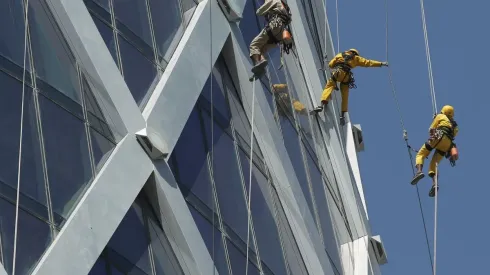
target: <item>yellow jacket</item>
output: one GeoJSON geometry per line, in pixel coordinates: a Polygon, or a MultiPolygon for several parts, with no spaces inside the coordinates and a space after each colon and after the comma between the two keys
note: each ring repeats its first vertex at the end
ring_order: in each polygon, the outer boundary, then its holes
{"type": "Polygon", "coordinates": [[[458,126],[454,127],[454,129],[450,119],[444,114],[438,114],[434,119],[430,127],[430,129],[435,129],[441,127],[447,127],[453,129],[453,136],[456,137],[456,134],[457,136],[459,130],[458,126]]]}
{"type": "MultiPolygon", "coordinates": [[[[382,65],[381,61],[371,60],[367,59],[357,55],[346,64],[348,65],[352,68],[354,68],[358,66],[363,67],[381,67],[382,65]]],[[[338,63],[344,62],[344,58],[342,57],[342,53],[338,53],[329,63],[329,67],[332,68],[338,63]]]]}

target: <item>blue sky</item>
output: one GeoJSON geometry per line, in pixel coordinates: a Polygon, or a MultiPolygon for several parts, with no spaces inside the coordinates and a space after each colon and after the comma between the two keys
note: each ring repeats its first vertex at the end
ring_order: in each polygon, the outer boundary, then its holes
{"type": "MultiPolygon", "coordinates": [[[[488,213],[490,202],[487,198],[490,190],[489,180],[484,177],[488,167],[484,149],[480,145],[490,134],[489,128],[480,129],[477,120],[482,117],[485,122],[487,106],[490,96],[487,69],[486,65],[490,63],[490,36],[486,27],[490,25],[487,13],[490,3],[484,1],[470,0],[465,2],[436,0],[425,2],[426,15],[438,109],[448,103],[455,107],[455,118],[460,126],[460,135],[456,138],[461,158],[453,169],[445,159],[440,166],[440,182],[437,253],[437,274],[482,274],[489,258],[487,233],[490,228],[490,219],[488,213]]],[[[365,152],[359,153],[361,173],[373,232],[382,236],[390,262],[382,268],[383,274],[411,275],[431,274],[430,265],[415,188],[409,184],[412,174],[398,116],[389,85],[387,68],[357,68],[355,72],[358,88],[350,93],[350,115],[354,123],[361,123],[364,132],[365,152]]],[[[389,1],[390,29],[390,62],[410,142],[417,150],[427,138],[427,131],[432,119],[432,112],[419,1],[389,1]]],[[[356,48],[367,58],[385,60],[385,9],[383,0],[369,1],[339,0],[340,49],[356,48]]],[[[426,177],[419,184],[431,245],[433,240],[434,200],[428,197],[431,180],[426,177]]],[[[330,27],[335,41],[335,0],[327,0],[330,27]]]]}

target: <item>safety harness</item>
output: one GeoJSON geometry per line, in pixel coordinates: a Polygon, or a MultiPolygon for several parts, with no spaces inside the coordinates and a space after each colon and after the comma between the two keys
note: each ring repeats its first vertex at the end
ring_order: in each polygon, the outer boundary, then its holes
{"type": "MultiPolygon", "coordinates": [[[[336,84],[336,82],[340,82],[341,84],[348,85],[350,89],[354,89],[357,88],[355,81],[353,72],[350,70],[352,69],[348,63],[350,61],[357,55],[355,52],[347,52],[349,53],[344,52],[342,55],[343,60],[342,62],[338,62],[334,65],[333,70],[331,74],[331,78],[336,84]],[[346,76],[341,80],[337,79],[336,76],[340,71],[346,72],[346,76]],[[348,81],[345,81],[346,78],[348,78],[348,81]]],[[[337,86],[335,89],[338,90],[337,86]]]]}
{"type": "Polygon", "coordinates": [[[268,44],[277,44],[281,43],[283,49],[288,55],[292,47],[292,43],[290,44],[282,43],[284,41],[276,39],[276,38],[272,32],[271,24],[279,24],[283,26],[283,31],[286,30],[292,35],[292,32],[290,26],[291,20],[292,15],[289,7],[284,1],[280,1],[287,12],[287,15],[280,13],[268,13],[265,17],[267,23],[265,29],[268,35],[269,39],[268,44]]]}
{"type": "Polygon", "coordinates": [[[453,147],[456,147],[456,144],[454,142],[454,130],[456,126],[457,128],[457,123],[454,119],[449,119],[451,123],[451,127],[443,126],[436,128],[434,135],[432,138],[439,141],[433,146],[435,147],[430,146],[429,142],[424,143],[427,150],[431,151],[437,146],[444,136],[448,137],[451,141],[451,145],[448,150],[447,152],[442,151],[440,150],[436,150],[437,153],[445,157],[450,160],[450,164],[454,167],[456,165],[455,160],[451,158],[451,151],[453,147]]]}

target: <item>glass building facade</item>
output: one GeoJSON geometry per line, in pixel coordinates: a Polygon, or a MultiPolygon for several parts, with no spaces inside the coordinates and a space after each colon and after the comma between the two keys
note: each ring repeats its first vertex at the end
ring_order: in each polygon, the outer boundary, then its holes
{"type": "Polygon", "coordinates": [[[79,274],[106,275],[225,274],[379,274],[378,260],[371,245],[367,213],[361,202],[362,192],[354,175],[360,168],[351,157],[355,143],[348,123],[345,127],[308,114],[318,93],[313,88],[324,84],[325,78],[317,69],[332,42],[320,35],[326,26],[311,5],[322,5],[322,0],[288,0],[296,19],[293,23],[295,39],[303,38],[301,51],[283,57],[277,47],[268,53],[269,64],[266,76],[254,83],[247,82],[250,65],[247,47],[266,22],[254,13],[262,2],[254,0],[69,0],[5,0],[0,2],[0,127],[3,131],[0,138],[0,274],[79,274]],[[353,269],[359,262],[371,267],[368,273],[353,269]],[[351,245],[364,239],[365,246],[352,252],[351,245]],[[241,16],[239,20],[230,20],[229,9],[241,16]],[[285,86],[286,93],[278,93],[277,84],[285,86]]]}

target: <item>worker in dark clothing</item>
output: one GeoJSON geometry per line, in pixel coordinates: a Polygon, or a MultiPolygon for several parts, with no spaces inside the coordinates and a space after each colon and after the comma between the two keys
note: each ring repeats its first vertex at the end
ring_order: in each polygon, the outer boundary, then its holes
{"type": "Polygon", "coordinates": [[[264,4],[257,9],[256,14],[260,16],[265,16],[267,23],[266,27],[253,39],[250,45],[250,56],[254,65],[252,71],[255,76],[259,77],[263,74],[268,63],[264,56],[268,50],[276,46],[278,43],[291,44],[292,42],[291,34],[288,30],[288,26],[291,22],[291,14],[288,5],[280,0],[266,0],[264,4]]]}
{"type": "Polygon", "coordinates": [[[321,97],[321,104],[312,111],[318,113],[323,111],[324,107],[328,102],[334,89],[338,91],[337,82],[340,82],[340,86],[342,101],[342,106],[341,123],[344,124],[344,115],[348,110],[349,88],[356,88],[354,77],[351,70],[357,66],[364,67],[375,67],[388,66],[388,62],[383,62],[366,59],[360,56],[358,51],[355,49],[350,49],[342,53],[337,54],[329,63],[329,67],[333,70],[330,78],[327,82],[321,97]]]}
{"type": "Polygon", "coordinates": [[[276,100],[277,109],[281,115],[284,115],[283,109],[292,115],[293,111],[292,108],[297,113],[301,115],[308,115],[305,107],[299,100],[292,98],[292,107],[291,105],[290,96],[286,89],[288,89],[287,84],[273,84],[273,93],[276,100]]]}
{"type": "Polygon", "coordinates": [[[430,136],[428,140],[419,150],[416,157],[416,165],[417,171],[411,182],[412,185],[417,184],[419,180],[424,177],[423,169],[424,159],[428,157],[432,150],[435,149],[436,151],[433,156],[429,166],[429,170],[428,174],[433,180],[433,184],[428,196],[434,197],[435,193],[436,181],[435,183],[436,166],[442,159],[445,156],[450,159],[452,166],[458,158],[458,155],[454,139],[458,133],[459,129],[454,117],[454,107],[447,105],[442,108],[441,113],[436,116],[435,117],[429,129],[429,134],[430,136]]]}

